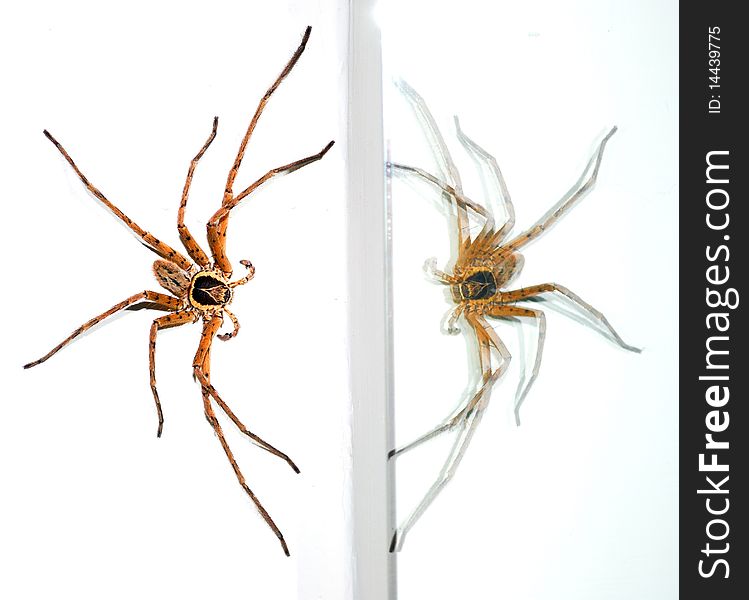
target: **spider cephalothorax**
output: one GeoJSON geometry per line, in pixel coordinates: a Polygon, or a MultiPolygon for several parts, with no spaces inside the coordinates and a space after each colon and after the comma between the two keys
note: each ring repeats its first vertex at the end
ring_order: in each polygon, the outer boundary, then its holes
{"type": "Polygon", "coordinates": [[[457,304],[469,302],[476,302],[480,304],[495,301],[501,301],[501,288],[505,287],[521,269],[523,264],[523,257],[518,254],[510,254],[499,262],[495,262],[481,258],[476,258],[466,267],[455,266],[452,276],[447,277],[445,283],[449,282],[453,299],[457,304]]]}
{"type": "Polygon", "coordinates": [[[523,257],[518,251],[547,230],[569,210],[595,183],[606,143],[616,130],[612,129],[601,141],[583,176],[588,178],[533,226],[515,237],[510,237],[515,221],[514,209],[503,178],[495,159],[463,133],[455,118],[458,139],[475,160],[491,173],[507,219],[497,228],[493,216],[484,206],[470,200],[463,192],[461,180],[437,125],[422,98],[406,82],[399,82],[399,87],[410,102],[430,139],[444,179],[416,167],[393,163],[389,165],[392,172],[416,177],[436,188],[444,200],[455,210],[458,253],[450,274],[436,268],[436,259],[427,260],[425,268],[440,283],[449,286],[455,306],[448,317],[447,332],[453,334],[460,332],[456,324],[462,317],[476,341],[481,378],[478,388],[459,409],[435,428],[412,442],[392,451],[390,457],[397,456],[446,431],[457,429],[458,436],[438,478],[415,509],[394,534],[391,544],[391,552],[401,547],[407,533],[455,472],[488,403],[493,386],[507,370],[511,357],[510,353],[487,319],[531,320],[536,322],[538,334],[535,359],[530,378],[522,377],[515,396],[515,418],[519,425],[519,409],[539,372],[546,330],[545,314],[542,310],[518,303],[533,300],[544,294],[555,293],[562,295],[603,334],[626,350],[640,352],[637,348],[626,344],[609,323],[605,316],[567,288],[552,282],[513,290],[506,289],[523,267],[523,257]],[[481,231],[472,236],[469,215],[477,222],[481,231]]]}
{"type": "Polygon", "coordinates": [[[87,189],[140,237],[143,244],[161,258],[153,263],[153,272],[158,282],[170,295],[147,290],[133,295],[85,323],[43,357],[23,366],[28,369],[44,362],[82,333],[120,310],[152,309],[169,313],[154,320],[151,326],[149,340],[150,385],[158,414],[157,436],[161,436],[164,420],[155,377],[155,347],[158,330],[202,321],[202,336],[192,365],[194,377],[201,384],[204,413],[215,432],[240,484],[277,537],[285,553],[289,554],[283,535],[246,482],[227,443],[211,402],[219,406],[234,424],[258,446],[286,461],[296,473],[300,471],[290,458],[245,427],[218,394],[210,379],[210,351],[213,338],[228,340],[239,332],[239,321],[227,307],[233,299],[233,289],[248,282],[254,276],[254,266],[247,260],[239,261],[249,272],[239,280],[231,281],[233,269],[225,251],[227,227],[230,211],[262,184],[275,176],[292,172],[322,158],[333,145],[333,140],[318,153],[270,170],[241,192],[235,194],[233,188],[249,139],[269,98],[295,65],[304,50],[311,31],[308,27],[299,46],[281,73],[262,98],[248,127],[228,176],[221,204],[206,226],[210,258],[190,233],[184,221],[189,189],[197,164],[216,136],[218,119],[214,118],[211,134],[190,164],[177,216],[177,231],[189,258],[138,226],[89,182],[59,142],[48,131],[43,132],[73,168],[87,189]],[[219,334],[225,315],[232,321],[233,329],[230,333],[219,334]]]}
{"type": "Polygon", "coordinates": [[[232,292],[228,282],[220,272],[213,270],[208,271],[200,271],[191,280],[188,293],[188,298],[191,305],[197,309],[203,311],[209,311],[222,309],[231,302],[232,296],[232,292]]]}

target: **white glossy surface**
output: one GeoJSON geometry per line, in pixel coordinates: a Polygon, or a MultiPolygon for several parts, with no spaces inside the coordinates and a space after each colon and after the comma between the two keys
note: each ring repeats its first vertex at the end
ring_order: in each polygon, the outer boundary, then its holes
{"type": "MultiPolygon", "coordinates": [[[[456,475],[412,530],[398,559],[398,599],[441,598],[556,600],[673,599],[677,594],[677,186],[676,9],[674,3],[554,2],[509,3],[394,2],[380,10],[387,77],[403,77],[427,100],[449,144],[470,198],[487,202],[473,164],[455,138],[451,115],[459,114],[464,132],[497,158],[516,206],[517,232],[531,225],[572,187],[608,127],[620,127],[606,149],[596,188],[550,231],[523,252],[527,261],[516,287],[551,281],[567,286],[604,313],[627,342],[645,348],[641,356],[623,351],[590,329],[548,308],[547,343],[540,375],[521,410],[522,427],[513,425],[512,406],[520,361],[515,360],[506,377],[495,388],[492,401],[456,475]]],[[[450,260],[449,222],[430,188],[397,179],[393,184],[396,441],[402,445],[438,424],[463,399],[476,366],[465,358],[472,345],[441,333],[438,324],[451,305],[440,287],[428,282],[421,269],[425,258],[436,255],[441,268],[450,260]]],[[[404,519],[436,476],[453,440],[444,436],[397,460],[398,515],[404,519]]],[[[435,171],[435,162],[406,103],[393,86],[386,87],[386,124],[393,160],[435,171]]],[[[500,323],[496,329],[518,357],[517,329],[500,323]]]]}

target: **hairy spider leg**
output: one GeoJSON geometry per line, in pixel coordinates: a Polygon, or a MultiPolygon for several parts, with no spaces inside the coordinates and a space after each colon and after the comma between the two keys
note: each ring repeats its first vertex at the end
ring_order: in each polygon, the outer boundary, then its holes
{"type": "Polygon", "coordinates": [[[55,146],[72,167],[86,188],[91,193],[105,205],[137,235],[141,238],[145,246],[161,257],[178,265],[184,270],[189,272],[192,268],[192,263],[180,253],[171,247],[140,227],[105,197],[103,193],[93,185],[80,170],[64,148],[48,131],[44,129],[44,134],[55,146]]]}
{"type": "Polygon", "coordinates": [[[25,365],[23,368],[26,369],[33,367],[46,361],[80,335],[103,320],[121,310],[126,308],[142,299],[148,300],[151,304],[149,308],[166,311],[173,311],[178,309],[180,305],[180,300],[171,296],[151,291],[144,291],[129,297],[103,313],[91,319],[82,325],[45,355],[40,358],[25,365]]]}
{"type": "MultiPolygon", "coordinates": [[[[248,429],[239,419],[225,402],[221,398],[212,386],[209,386],[210,390],[209,394],[241,432],[251,439],[257,446],[278,457],[285,461],[296,473],[300,473],[299,469],[288,455],[279,450],[259,436],[248,429]]],[[[224,312],[229,312],[224,307],[224,312]]],[[[225,334],[229,336],[234,334],[225,334]]],[[[210,383],[209,379],[206,380],[210,383]]]]}
{"type": "Polygon", "coordinates": [[[511,359],[509,352],[503,343],[481,316],[471,312],[465,316],[476,333],[479,344],[479,359],[481,364],[483,384],[467,405],[457,416],[462,417],[458,423],[460,429],[449,455],[437,478],[416,508],[396,531],[391,539],[390,552],[400,551],[410,530],[454,475],[473,436],[491,396],[491,389],[494,384],[505,372],[511,359]],[[494,346],[500,356],[501,363],[492,371],[489,346],[494,346]]]}
{"type": "Polygon", "coordinates": [[[462,183],[460,174],[453,160],[448,147],[432,114],[425,101],[417,91],[404,80],[400,79],[395,81],[396,86],[410,103],[419,121],[422,125],[422,130],[426,133],[427,141],[431,146],[437,149],[437,160],[441,175],[446,177],[449,185],[462,192],[462,183]]]}
{"type": "Polygon", "coordinates": [[[301,56],[305,48],[311,33],[311,27],[307,26],[303,35],[302,41],[282,71],[260,100],[241,143],[236,157],[227,177],[224,198],[224,202],[231,200],[233,196],[233,184],[240,168],[247,146],[262,113],[269,99],[296,64],[301,56]]]}
{"type": "Polygon", "coordinates": [[[204,323],[200,343],[193,362],[193,369],[195,376],[201,385],[205,416],[216,434],[239,483],[256,507],[267,524],[277,537],[285,554],[289,556],[288,547],[281,532],[260,501],[248,485],[232,453],[210,401],[212,398],[224,411],[228,409],[218,395],[210,380],[209,356],[212,340],[223,322],[222,316],[215,316],[204,323]]]}
{"type": "Polygon", "coordinates": [[[157,437],[161,437],[163,429],[164,419],[161,404],[156,385],[155,366],[155,355],[157,334],[159,330],[169,328],[180,326],[189,323],[194,323],[197,318],[197,314],[191,310],[182,310],[158,318],[153,321],[150,329],[149,338],[149,380],[157,411],[158,421],[157,437]]]}
{"type": "MultiPolygon", "coordinates": [[[[424,170],[417,167],[413,167],[397,163],[391,163],[390,166],[394,171],[405,174],[416,176],[432,184],[440,189],[443,193],[443,197],[447,196],[453,198],[456,204],[463,210],[469,208],[484,219],[484,225],[481,233],[493,231],[494,225],[494,221],[493,217],[489,211],[460,192],[457,189],[424,170]]],[[[462,257],[467,249],[477,243],[471,241],[469,232],[465,238],[465,246],[460,248],[459,255],[462,257]]],[[[476,237],[485,237],[480,234],[476,237]]]]}
{"type": "Polygon", "coordinates": [[[602,312],[596,309],[576,294],[564,286],[554,283],[544,283],[507,292],[503,292],[503,301],[516,302],[530,299],[545,293],[557,292],[573,303],[580,311],[597,325],[600,333],[624,349],[632,352],[639,353],[643,350],[640,348],[627,344],[621,337],[602,312]]]}
{"type": "Polygon", "coordinates": [[[218,122],[218,117],[214,117],[211,133],[197,155],[192,159],[185,182],[178,212],[178,224],[177,226],[180,239],[188,254],[201,268],[206,269],[210,267],[210,260],[193,236],[192,236],[184,222],[185,212],[189,191],[196,167],[199,161],[210,145],[216,137],[218,122]]]}
{"type": "Polygon", "coordinates": [[[461,178],[443,137],[432,114],[423,98],[405,80],[398,80],[394,83],[409,102],[415,113],[430,146],[434,151],[442,179],[447,179],[447,184],[458,191],[457,195],[450,195],[456,203],[456,207],[458,231],[458,247],[461,252],[470,242],[470,225],[467,213],[464,206],[457,202],[457,198],[463,194],[461,178]]]}
{"type": "Polygon", "coordinates": [[[491,246],[501,241],[513,229],[515,222],[515,212],[513,203],[508,189],[496,159],[469,137],[462,131],[458,117],[454,115],[454,121],[458,139],[467,151],[475,157],[477,161],[482,162],[486,165],[493,176],[500,200],[500,204],[504,211],[506,216],[505,222],[499,229],[494,231],[491,238],[486,243],[487,246],[491,246]]]}
{"type": "Polygon", "coordinates": [[[482,318],[475,314],[467,312],[466,317],[476,334],[479,348],[479,359],[482,371],[482,384],[478,391],[462,406],[449,416],[438,426],[411,442],[389,452],[388,458],[393,458],[413,449],[444,432],[453,428],[466,418],[467,414],[471,412],[484,395],[490,392],[493,383],[497,381],[508,368],[511,356],[505,345],[482,318]],[[499,363],[496,369],[492,370],[490,347],[494,347],[499,357],[499,363]]]}
{"type": "MultiPolygon", "coordinates": [[[[239,419],[225,402],[215,393],[213,397],[215,401],[240,431],[251,439],[254,444],[261,448],[285,461],[296,473],[300,473],[299,469],[289,456],[276,448],[272,445],[248,429],[239,419]]],[[[236,328],[233,333],[227,334],[223,334],[232,337],[235,335],[239,326],[238,322],[234,322],[236,328]]],[[[231,312],[225,308],[222,310],[232,318],[237,319],[231,312]]],[[[223,338],[218,334],[217,337],[221,339],[230,339],[228,338],[223,338]]],[[[206,378],[210,383],[210,376],[206,378]]]]}
{"type": "MultiPolygon", "coordinates": [[[[390,167],[396,172],[416,176],[434,185],[443,192],[443,197],[448,196],[452,197],[457,205],[465,210],[470,209],[484,219],[484,225],[480,233],[472,241],[468,232],[466,239],[466,245],[459,250],[456,266],[466,264],[473,257],[489,251],[492,241],[496,237],[494,227],[494,218],[489,211],[466,196],[458,193],[458,191],[448,184],[422,169],[396,163],[391,163],[390,167]]],[[[429,258],[425,263],[424,267],[426,272],[446,284],[454,283],[454,277],[436,268],[436,258],[429,258]]],[[[460,331],[454,324],[460,315],[459,311],[451,317],[448,333],[454,334],[460,331]]]]}
{"type": "Polygon", "coordinates": [[[436,481],[432,484],[424,497],[416,508],[398,528],[391,539],[390,552],[399,552],[402,548],[408,533],[448,482],[452,479],[459,464],[481,418],[483,411],[477,410],[469,414],[460,424],[460,429],[446,462],[439,474],[436,481]]]}
{"type": "Polygon", "coordinates": [[[580,179],[581,182],[594,163],[591,175],[578,189],[567,198],[563,198],[551,212],[544,216],[533,226],[503,246],[508,253],[514,252],[538,237],[545,231],[551,227],[589,191],[593,188],[596,182],[604,150],[607,142],[617,130],[616,125],[606,135],[600,143],[596,152],[586,166],[580,179]]]}
{"type": "Polygon", "coordinates": [[[268,180],[278,175],[290,173],[322,158],[334,144],[332,140],[318,153],[293,162],[283,166],[272,169],[253,183],[241,193],[225,202],[221,206],[211,218],[207,225],[207,233],[208,241],[216,266],[227,274],[232,272],[231,265],[225,253],[225,245],[226,227],[230,211],[239,204],[239,202],[268,180]]]}
{"type": "Polygon", "coordinates": [[[236,197],[233,191],[233,185],[244,156],[248,143],[264,109],[271,96],[297,63],[305,48],[311,32],[311,27],[307,26],[300,44],[280,74],[260,100],[246,132],[241,142],[237,155],[228,175],[221,207],[228,207],[226,211],[220,210],[214,215],[207,225],[208,242],[215,265],[224,272],[230,274],[232,270],[231,264],[225,252],[226,238],[229,211],[242,199],[267,180],[278,174],[291,172],[321,158],[333,145],[333,140],[318,154],[272,170],[259,179],[236,197]]]}
{"type": "Polygon", "coordinates": [[[525,318],[534,318],[537,325],[537,340],[534,363],[531,375],[526,382],[523,376],[519,381],[515,396],[514,409],[514,414],[516,425],[520,426],[519,411],[521,406],[525,399],[528,392],[537,378],[540,368],[546,334],[546,321],[545,314],[539,310],[520,307],[512,305],[498,304],[490,305],[485,311],[485,315],[496,318],[510,317],[525,318]]]}
{"type": "Polygon", "coordinates": [[[252,440],[257,446],[278,457],[285,461],[292,469],[295,473],[299,474],[300,470],[288,455],[279,450],[269,443],[248,429],[238,418],[224,401],[217,395],[217,394],[211,393],[213,398],[219,406],[240,431],[252,440]]]}

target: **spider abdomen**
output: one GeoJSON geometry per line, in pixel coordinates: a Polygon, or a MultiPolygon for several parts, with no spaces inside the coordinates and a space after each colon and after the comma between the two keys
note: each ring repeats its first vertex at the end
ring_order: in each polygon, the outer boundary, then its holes
{"type": "Polygon", "coordinates": [[[188,298],[192,306],[202,310],[208,310],[223,307],[231,301],[232,293],[227,281],[215,271],[201,271],[196,274],[190,283],[188,298]]]}
{"type": "Polygon", "coordinates": [[[153,264],[153,272],[157,280],[161,286],[179,298],[184,298],[187,294],[190,283],[190,279],[188,274],[176,264],[165,260],[156,260],[153,264]]]}

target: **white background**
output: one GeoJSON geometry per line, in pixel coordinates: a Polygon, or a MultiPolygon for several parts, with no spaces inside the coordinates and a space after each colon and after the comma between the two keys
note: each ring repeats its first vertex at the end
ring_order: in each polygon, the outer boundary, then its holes
{"type": "MultiPolygon", "coordinates": [[[[19,4],[2,19],[2,167],[5,279],[2,286],[4,411],[0,424],[1,521],[0,596],[14,597],[350,598],[349,408],[345,346],[344,170],[347,15],[337,3],[184,2],[171,8],[138,1],[118,8],[95,2],[19,4]],[[265,187],[232,217],[228,256],[251,259],[259,271],[231,305],[243,324],[238,339],[214,345],[213,375],[220,392],[248,426],[289,453],[303,469],[301,475],[246,442],[227,422],[225,430],[249,481],[284,531],[293,555],[289,560],[241,491],[206,420],[189,369],[198,338],[197,325],[165,332],[159,338],[157,375],[167,423],[160,441],[147,376],[148,313],[129,313],[96,330],[31,372],[20,370],[89,317],[155,282],[149,273],[153,256],[90,197],[40,130],[52,130],[95,184],[140,225],[176,246],[176,210],[188,164],[209,133],[213,115],[220,115],[219,136],[196,171],[187,221],[198,237],[221,196],[226,173],[256,102],[291,54],[307,24],[314,26],[308,50],[267,109],[248,151],[238,186],[280,163],[317,151],[332,137],[338,143],[323,161],[265,187]]],[[[626,339],[646,349],[641,356],[626,353],[577,323],[550,311],[542,374],[523,408],[523,426],[515,429],[510,411],[514,371],[501,384],[455,479],[413,530],[398,561],[399,598],[674,598],[676,594],[676,255],[676,10],[673,2],[486,3],[398,3],[398,11],[385,15],[391,71],[407,78],[427,99],[446,134],[457,112],[467,133],[498,157],[516,204],[519,229],[531,223],[573,185],[607,126],[621,128],[607,148],[598,186],[564,221],[528,249],[520,285],[552,280],[567,285],[605,313],[626,339]]],[[[470,375],[464,340],[440,334],[437,323],[450,305],[420,271],[426,256],[449,260],[448,222],[424,196],[395,183],[397,440],[407,441],[442,419],[465,392],[470,375]]],[[[412,507],[442,463],[446,439],[398,462],[399,515],[412,507]]],[[[402,112],[395,153],[421,135],[393,90],[387,106],[402,112]]],[[[455,150],[470,196],[483,199],[470,162],[455,150]]],[[[396,157],[429,168],[428,148],[396,157]]],[[[516,330],[499,327],[513,350],[516,330]]]]}
{"type": "MultiPolygon", "coordinates": [[[[641,355],[625,352],[592,330],[547,307],[547,340],[540,375],[521,410],[522,427],[514,427],[512,406],[519,368],[517,330],[506,324],[494,324],[516,358],[508,374],[496,385],[491,404],[456,475],[411,532],[397,561],[399,598],[665,600],[677,598],[677,166],[677,18],[675,2],[392,2],[380,12],[386,61],[386,123],[393,160],[435,171],[435,163],[407,103],[387,79],[402,76],[426,99],[453,151],[469,197],[487,202],[473,164],[453,135],[452,114],[459,114],[464,131],[498,159],[515,204],[518,232],[532,224],[565,194],[577,180],[605,132],[614,124],[620,128],[607,146],[596,188],[550,231],[525,250],[526,266],[515,287],[551,281],[566,285],[604,313],[628,343],[645,348],[641,355]]],[[[438,323],[452,305],[421,270],[424,259],[435,255],[441,268],[450,262],[449,218],[439,210],[434,190],[396,179],[392,188],[395,316],[395,427],[398,446],[436,426],[474,388],[476,361],[465,358],[474,348],[462,338],[441,334],[438,323]]],[[[402,520],[418,502],[438,472],[453,440],[447,435],[397,459],[398,520],[402,520]]]]}
{"type": "Polygon", "coordinates": [[[3,95],[2,103],[3,293],[3,414],[0,423],[0,595],[4,598],[337,598],[349,596],[350,568],[348,397],[345,341],[344,202],[346,15],[335,2],[98,3],[36,1],[6,7],[0,28],[3,95]],[[294,51],[307,24],[314,28],[305,54],[269,104],[249,146],[236,187],[240,190],[268,169],[319,151],[331,138],[338,143],[322,161],[265,186],[233,214],[228,234],[230,260],[251,259],[258,269],[254,282],[238,289],[232,308],[243,326],[236,340],[214,343],[212,377],[220,393],[248,427],[288,453],[303,471],[297,476],[282,462],[253,446],[224,418],[224,428],[248,481],[285,534],[293,556],[289,560],[236,481],[219,443],[204,418],[199,387],[191,380],[191,362],[199,339],[198,324],[161,333],[157,345],[157,379],[166,419],[163,438],[156,439],[156,415],[148,383],[147,338],[153,312],[128,313],[96,329],[42,365],[24,372],[21,366],[46,352],[78,325],[133,293],[158,287],[150,272],[154,256],[91,197],[41,131],[46,127],[61,141],[93,183],[138,224],[177,247],[176,212],[188,164],[208,136],[214,115],[220,116],[218,136],[198,167],[187,211],[187,223],[202,241],[205,222],[221,201],[226,175],[257,102],[294,51]]]}

